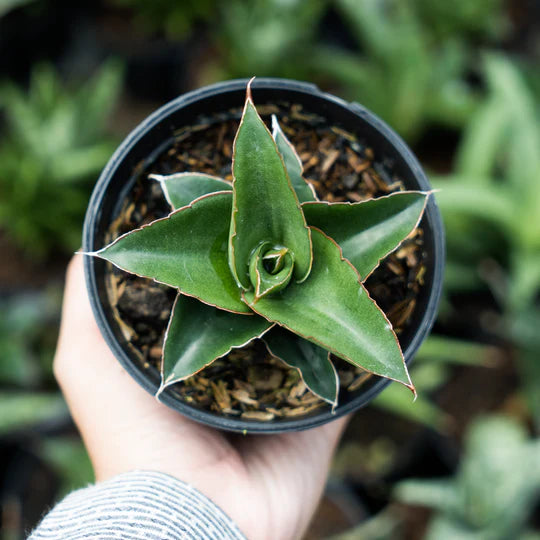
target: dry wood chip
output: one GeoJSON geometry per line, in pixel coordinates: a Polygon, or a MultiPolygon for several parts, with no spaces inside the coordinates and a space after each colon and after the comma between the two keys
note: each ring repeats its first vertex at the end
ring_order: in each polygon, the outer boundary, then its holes
{"type": "Polygon", "coordinates": [[[290,389],[289,394],[289,398],[298,398],[302,396],[306,391],[307,390],[307,386],[306,385],[302,379],[301,379],[290,389]]]}
{"type": "Polygon", "coordinates": [[[404,188],[403,183],[400,181],[396,181],[388,185],[387,186],[387,191],[402,191],[404,188]]]}
{"type": "Polygon", "coordinates": [[[356,192],[347,192],[346,194],[348,198],[356,202],[360,202],[366,199],[365,198],[365,197],[356,192]]]}
{"type": "Polygon", "coordinates": [[[156,360],[160,360],[162,356],[162,347],[158,346],[154,346],[149,349],[149,355],[152,359],[156,360]]]}
{"type": "Polygon", "coordinates": [[[282,410],[271,407],[266,407],[266,411],[271,413],[278,417],[283,416],[282,410]]]}
{"type": "Polygon", "coordinates": [[[348,163],[353,170],[358,174],[362,173],[364,171],[370,167],[371,163],[370,161],[365,159],[361,159],[356,152],[347,147],[346,149],[347,155],[347,159],[348,163]]]}
{"type": "Polygon", "coordinates": [[[390,258],[387,262],[387,264],[388,268],[395,274],[400,276],[404,274],[404,271],[402,267],[399,263],[395,262],[391,259],[390,258]]]}
{"type": "Polygon", "coordinates": [[[323,162],[321,169],[321,173],[323,176],[326,175],[339,156],[340,154],[340,150],[338,149],[332,149],[328,154],[323,162]]]}
{"type": "Polygon", "coordinates": [[[318,403],[307,407],[303,407],[303,406],[295,408],[282,408],[284,416],[291,417],[300,416],[308,413],[325,405],[325,402],[319,400],[318,403]]]}
{"type": "Polygon", "coordinates": [[[426,272],[426,268],[423,264],[419,269],[415,279],[419,284],[423,286],[424,284],[424,277],[426,272]]]}
{"type": "Polygon", "coordinates": [[[210,380],[205,377],[201,375],[198,376],[198,381],[200,384],[202,386],[206,388],[210,385],[210,380]]]}
{"type": "Polygon", "coordinates": [[[396,304],[388,311],[387,316],[391,322],[394,327],[401,327],[407,320],[410,316],[414,310],[416,303],[415,298],[407,299],[401,301],[396,304]]]}
{"type": "Polygon", "coordinates": [[[222,412],[226,414],[235,415],[233,416],[238,416],[242,414],[242,413],[243,412],[236,409],[227,408],[229,409],[223,409],[222,412]]]}
{"type": "Polygon", "coordinates": [[[237,390],[238,389],[245,390],[250,396],[254,396],[255,394],[255,390],[254,386],[250,383],[249,382],[237,379],[234,379],[234,384],[237,390]]]}
{"type": "Polygon", "coordinates": [[[231,402],[229,394],[227,389],[227,385],[222,379],[216,382],[218,383],[211,382],[211,387],[213,391],[215,399],[217,404],[221,410],[231,408],[231,402]]]}
{"type": "Polygon", "coordinates": [[[391,190],[388,185],[380,176],[380,175],[374,172],[372,175],[372,178],[380,191],[387,193],[391,191],[391,190]]]}
{"type": "Polygon", "coordinates": [[[333,132],[339,136],[344,138],[351,142],[355,142],[356,141],[356,137],[350,133],[338,127],[332,125],[331,129],[333,132]]]}
{"type": "Polygon", "coordinates": [[[361,175],[362,180],[366,186],[369,192],[373,193],[373,194],[377,191],[377,187],[369,171],[364,171],[361,175]]]}
{"type": "Polygon", "coordinates": [[[320,402],[320,398],[318,397],[310,391],[308,392],[307,392],[302,396],[300,400],[302,404],[302,405],[307,406],[320,402]]]}
{"type": "Polygon", "coordinates": [[[305,172],[306,171],[315,166],[319,163],[319,159],[317,156],[313,156],[304,164],[303,168],[305,172]]]}
{"type": "Polygon", "coordinates": [[[366,382],[373,377],[373,375],[369,373],[364,372],[353,381],[347,388],[348,391],[354,391],[361,387],[366,382]]]}
{"type": "Polygon", "coordinates": [[[269,421],[273,420],[275,416],[272,412],[264,411],[246,411],[241,414],[241,419],[248,419],[264,421],[269,421]]]}
{"type": "Polygon", "coordinates": [[[251,398],[246,390],[240,389],[231,392],[231,396],[238,401],[244,404],[258,406],[259,402],[256,400],[251,398]]]}

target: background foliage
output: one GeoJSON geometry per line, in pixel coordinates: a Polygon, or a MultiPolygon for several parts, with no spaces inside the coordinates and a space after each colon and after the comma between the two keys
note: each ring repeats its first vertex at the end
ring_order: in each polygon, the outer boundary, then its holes
{"type": "Polygon", "coordinates": [[[0,523],[4,538],[20,539],[58,495],[92,480],[90,465],[52,376],[51,367],[59,316],[64,265],[79,244],[83,216],[92,186],[116,145],[144,116],[168,99],[200,85],[234,77],[277,76],[309,80],[332,92],[370,107],[400,133],[416,150],[436,187],[447,230],[448,254],[445,294],[435,331],[418,354],[412,374],[421,395],[413,406],[407,393],[394,384],[353,420],[338,453],[324,504],[307,537],[374,538],[538,538],[538,522],[538,429],[540,422],[540,235],[540,146],[539,115],[540,7],[531,0],[315,0],[208,0],[195,2],[120,0],[69,2],[63,0],[0,0],[0,244],[3,255],[0,276],[0,523]]]}

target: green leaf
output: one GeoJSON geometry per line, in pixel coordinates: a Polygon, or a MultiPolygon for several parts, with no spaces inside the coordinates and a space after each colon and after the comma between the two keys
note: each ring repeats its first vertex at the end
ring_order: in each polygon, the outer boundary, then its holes
{"type": "Polygon", "coordinates": [[[492,98],[487,100],[470,120],[463,134],[456,159],[456,170],[459,174],[470,178],[470,186],[486,185],[490,183],[490,179],[497,164],[497,160],[500,156],[500,148],[507,130],[509,121],[509,112],[504,106],[500,99],[492,98]]]}
{"type": "Polygon", "coordinates": [[[218,177],[200,173],[191,173],[181,173],[164,176],[156,174],[149,175],[149,178],[159,181],[166,199],[173,209],[178,209],[188,205],[200,197],[211,193],[232,190],[231,184],[218,177]]]}
{"type": "Polygon", "coordinates": [[[216,359],[226,354],[233,348],[242,347],[255,338],[259,337],[271,327],[272,323],[259,316],[244,316],[220,310],[202,303],[192,298],[179,294],[174,305],[165,340],[162,367],[162,384],[160,391],[172,384],[190,377],[210,364],[216,359]]]}
{"type": "Polygon", "coordinates": [[[250,260],[250,279],[255,288],[255,297],[259,298],[271,293],[277,292],[287,286],[291,278],[294,266],[294,260],[292,255],[286,248],[274,249],[270,248],[268,243],[263,243],[255,251],[250,260]]]}
{"type": "Polygon", "coordinates": [[[436,405],[424,397],[419,383],[415,373],[411,373],[419,390],[419,395],[414,403],[410,400],[410,396],[406,390],[402,387],[397,385],[390,385],[372,401],[372,405],[376,407],[390,412],[400,417],[419,423],[437,430],[443,434],[451,424],[449,416],[436,405]]]}
{"type": "Polygon", "coordinates": [[[249,263],[252,253],[260,244],[267,242],[274,248],[286,247],[294,257],[294,276],[297,281],[303,281],[309,273],[312,260],[310,234],[298,201],[273,138],[255,109],[248,86],[246,102],[241,122],[234,142],[233,159],[233,206],[229,242],[229,260],[231,270],[239,286],[247,290],[252,287],[249,275],[249,263]]]}
{"type": "Polygon", "coordinates": [[[187,296],[193,296],[206,303],[228,311],[240,313],[250,313],[249,309],[242,301],[239,290],[229,270],[227,255],[227,243],[231,205],[231,193],[216,193],[197,200],[191,205],[171,213],[168,217],[154,221],[150,224],[122,236],[108,246],[90,255],[96,255],[131,273],[150,278],[178,289],[187,296]]]}
{"type": "Polygon", "coordinates": [[[280,293],[256,300],[253,292],[242,293],[245,300],[253,310],[266,318],[327,349],[347,361],[372,373],[401,382],[414,391],[397,339],[387,318],[369,296],[353,266],[343,258],[339,246],[317,229],[311,228],[314,254],[313,267],[308,279],[302,284],[292,283],[280,293]]]}
{"type": "Polygon", "coordinates": [[[313,201],[317,200],[313,187],[304,180],[303,175],[303,165],[295,149],[285,135],[280,126],[276,116],[272,114],[272,135],[276,143],[278,149],[283,159],[285,166],[293,187],[300,202],[313,201]]]}
{"type": "Polygon", "coordinates": [[[272,355],[280,359],[288,365],[297,369],[309,390],[333,406],[337,405],[339,386],[339,380],[336,369],[330,359],[330,354],[327,350],[277,326],[265,335],[263,339],[272,355]]]}
{"type": "Polygon", "coordinates": [[[341,246],[344,256],[355,266],[363,280],[372,272],[382,258],[395,249],[417,226],[425,207],[428,194],[420,192],[398,192],[388,196],[357,203],[328,203],[324,202],[306,203],[302,206],[308,224],[320,229],[341,246]]]}
{"type": "Polygon", "coordinates": [[[12,430],[21,429],[62,416],[67,418],[68,412],[64,401],[59,393],[14,392],[0,392],[0,409],[3,413],[0,416],[0,435],[3,435],[12,430]]]}
{"type": "Polygon", "coordinates": [[[440,189],[437,199],[440,208],[444,216],[458,213],[467,215],[477,219],[484,219],[500,227],[503,232],[507,233],[513,230],[515,219],[516,205],[511,192],[504,185],[488,186],[475,185],[481,182],[466,176],[457,176],[449,175],[444,179],[436,177],[431,181],[435,189],[440,189]]]}

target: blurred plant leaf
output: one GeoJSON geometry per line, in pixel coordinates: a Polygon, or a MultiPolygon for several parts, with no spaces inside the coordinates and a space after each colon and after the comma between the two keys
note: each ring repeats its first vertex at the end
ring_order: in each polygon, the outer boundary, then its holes
{"type": "Polygon", "coordinates": [[[36,257],[43,256],[58,247],[71,252],[79,245],[83,217],[93,183],[115,148],[115,142],[107,134],[106,123],[120,90],[122,70],[118,62],[110,61],[105,63],[94,77],[74,89],[62,84],[59,76],[50,65],[39,65],[33,68],[28,92],[23,91],[7,80],[0,85],[0,110],[5,114],[6,124],[0,140],[0,225],[24,249],[36,257]]]}
{"type": "Polygon", "coordinates": [[[10,11],[14,9],[25,5],[35,1],[36,0],[0,0],[0,18],[6,14],[10,11]]]}
{"type": "Polygon", "coordinates": [[[419,423],[443,433],[447,431],[452,425],[452,418],[442,410],[430,399],[429,394],[435,390],[448,379],[450,365],[472,365],[488,367],[495,365],[501,355],[500,351],[495,347],[431,334],[424,342],[416,355],[415,360],[410,372],[418,392],[418,396],[415,402],[411,402],[409,393],[398,385],[392,384],[376,397],[372,405],[412,421],[419,423]]]}
{"type": "Polygon", "coordinates": [[[59,291],[52,289],[44,292],[29,294],[20,294],[5,298],[0,298],[0,384],[16,385],[20,387],[33,387],[49,378],[48,370],[43,366],[51,366],[57,332],[56,328],[58,323],[61,297],[59,291]]]}
{"type": "MultiPolygon", "coordinates": [[[[314,74],[325,75],[341,86],[340,92],[350,99],[358,101],[372,110],[408,139],[415,139],[428,123],[439,123],[460,128],[467,120],[478,104],[478,93],[466,78],[468,68],[472,61],[474,43],[463,26],[457,24],[452,33],[439,32],[429,18],[427,6],[420,7],[420,0],[368,0],[361,2],[353,0],[337,0],[336,4],[344,24],[348,26],[357,44],[357,52],[317,43],[307,60],[314,74]]],[[[490,20],[501,15],[500,5],[498,11],[489,15],[490,20]]]]}
{"type": "Polygon", "coordinates": [[[52,394],[29,392],[8,392],[4,391],[0,393],[0,434],[5,434],[14,429],[21,429],[32,426],[38,423],[68,415],[67,408],[64,401],[59,394],[52,394]]]}
{"type": "Polygon", "coordinates": [[[40,457],[46,461],[57,473],[60,478],[60,490],[57,496],[58,500],[75,489],[85,487],[94,480],[94,472],[87,452],[82,441],[78,437],[63,436],[43,438],[40,442],[38,449],[40,457]]]}
{"type": "Polygon", "coordinates": [[[109,0],[111,4],[123,7],[129,8],[133,11],[135,20],[139,27],[149,32],[164,32],[170,40],[188,37],[190,31],[200,23],[212,19],[215,15],[215,10],[219,4],[219,0],[184,0],[180,2],[173,0],[153,0],[149,2],[145,0],[109,0]]]}
{"type": "Polygon", "coordinates": [[[465,444],[465,452],[458,471],[453,478],[437,480],[407,480],[398,484],[394,494],[399,500],[408,504],[428,506],[437,510],[428,530],[426,539],[461,538],[502,540],[508,538],[516,538],[524,531],[526,522],[540,493],[540,441],[529,440],[523,427],[508,417],[494,416],[476,420],[470,427],[465,444]]]}

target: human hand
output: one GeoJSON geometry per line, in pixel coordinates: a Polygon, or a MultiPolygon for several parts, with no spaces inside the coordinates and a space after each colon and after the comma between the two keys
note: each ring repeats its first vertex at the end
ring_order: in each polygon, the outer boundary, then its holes
{"type": "Polygon", "coordinates": [[[82,255],[74,256],[68,270],[60,335],[54,363],[54,371],[84,441],[93,465],[97,482],[131,470],[152,470],[169,474],[191,485],[207,496],[230,516],[250,540],[301,538],[316,508],[326,480],[330,460],[347,420],[339,419],[321,427],[302,432],[274,435],[242,436],[226,434],[191,421],[160,403],[137,384],[120,365],[104,341],[93,317],[83,277],[82,255]]]}

